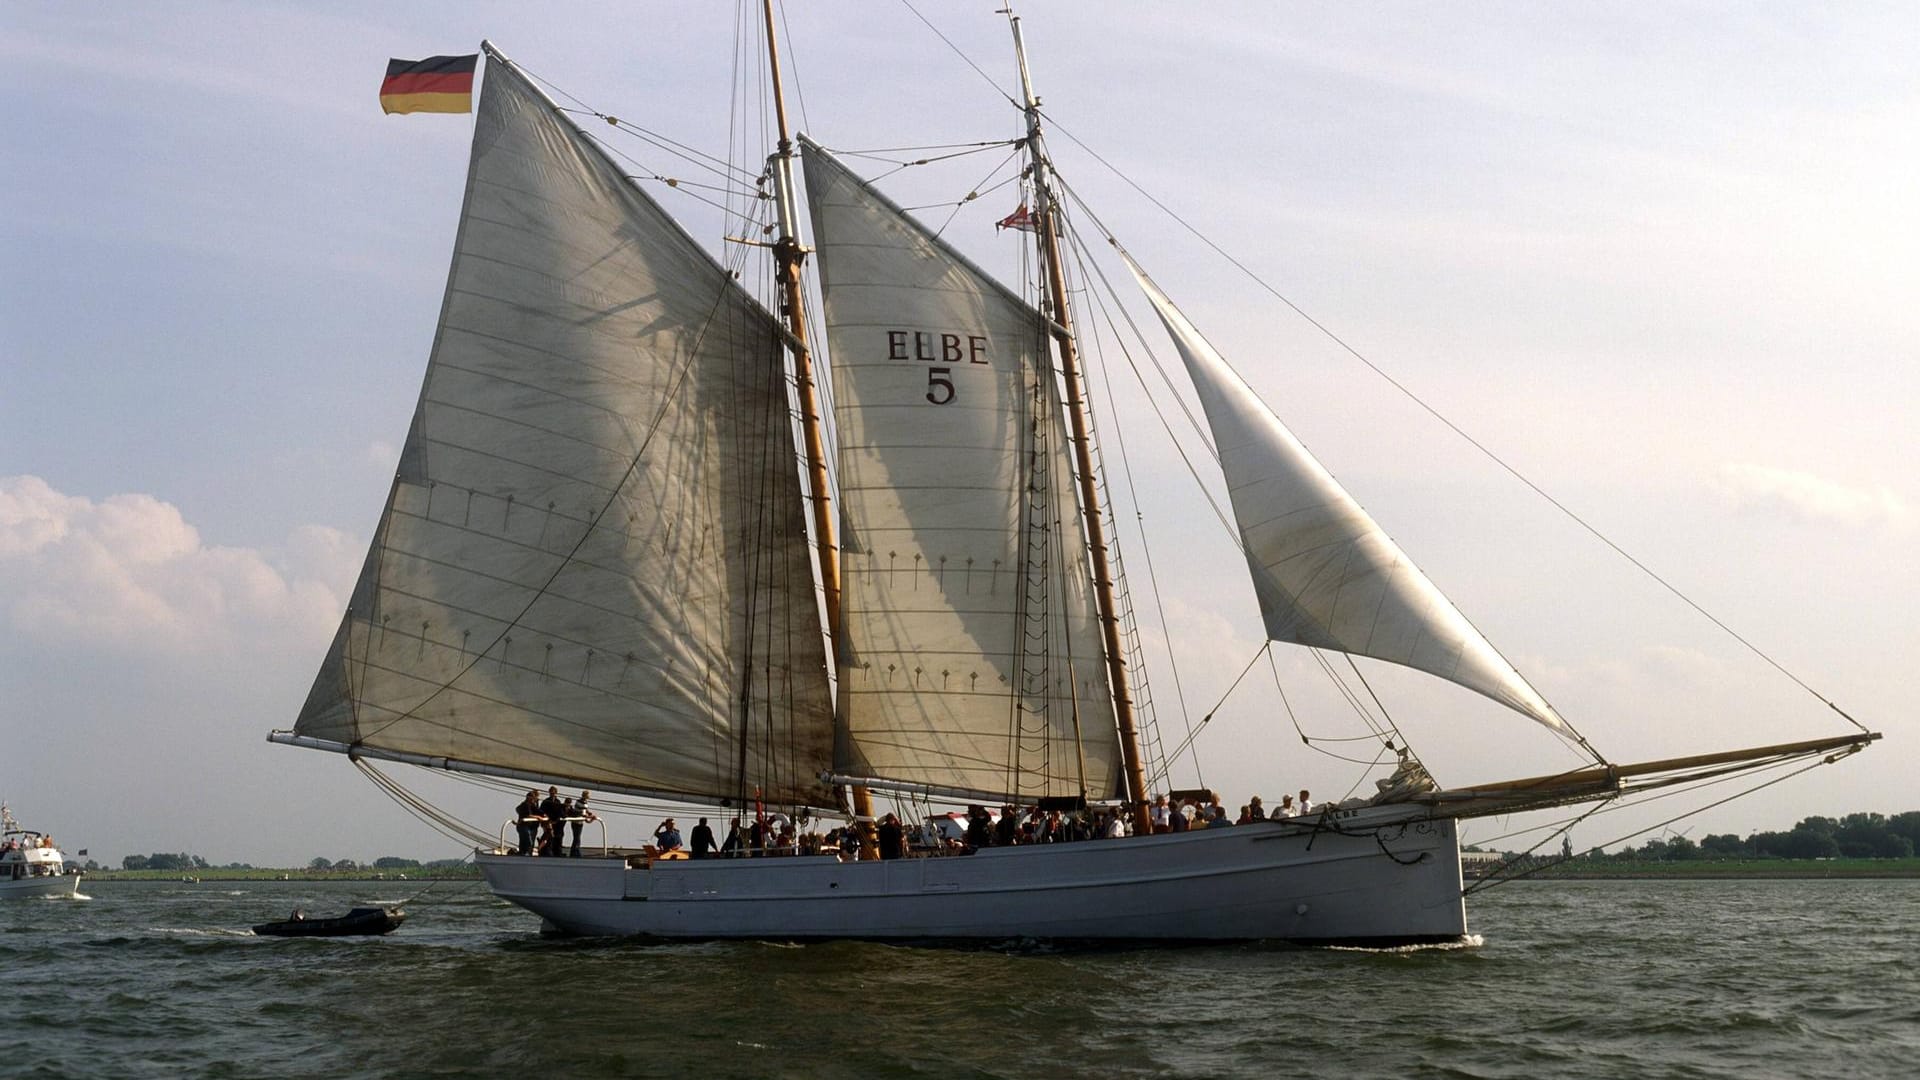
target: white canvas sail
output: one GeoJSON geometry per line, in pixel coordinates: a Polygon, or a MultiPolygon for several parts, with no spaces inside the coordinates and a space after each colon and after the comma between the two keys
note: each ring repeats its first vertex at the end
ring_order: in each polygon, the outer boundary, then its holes
{"type": "Polygon", "coordinates": [[[399,472],[352,601],[294,733],[372,751],[440,756],[504,772],[714,800],[759,793],[772,803],[833,804],[818,775],[832,765],[831,705],[792,442],[778,324],[516,69],[491,55],[477,117],[469,184],[440,324],[399,472]]]}
{"type": "Polygon", "coordinates": [[[1255,394],[1170,301],[1131,260],[1127,261],[1172,337],[1201,399],[1214,439],[1269,639],[1375,658],[1428,672],[1483,694],[1561,733],[1572,734],[1558,714],[1459,612],[1255,394]]]}
{"type": "Polygon", "coordinates": [[[845,736],[840,762],[844,773],[981,793],[1110,797],[1120,791],[1115,721],[1059,398],[1050,365],[1046,320],[809,141],[802,144],[833,371],[840,489],[846,528],[842,577],[844,621],[839,666],[845,736]]]}

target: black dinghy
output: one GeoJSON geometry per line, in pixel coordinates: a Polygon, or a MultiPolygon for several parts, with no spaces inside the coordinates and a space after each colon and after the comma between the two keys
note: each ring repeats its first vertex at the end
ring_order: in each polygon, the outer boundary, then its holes
{"type": "Polygon", "coordinates": [[[346,915],[329,918],[308,918],[298,911],[290,919],[253,926],[253,933],[263,936],[301,936],[324,937],[384,935],[398,928],[407,916],[398,908],[361,907],[350,910],[346,915]]]}

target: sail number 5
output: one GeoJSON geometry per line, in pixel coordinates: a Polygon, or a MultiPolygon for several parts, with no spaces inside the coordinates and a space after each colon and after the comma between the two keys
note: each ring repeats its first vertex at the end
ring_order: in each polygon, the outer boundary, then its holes
{"type": "Polygon", "coordinates": [[[929,364],[926,401],[938,405],[950,404],[957,397],[951,374],[955,365],[990,365],[987,337],[983,336],[909,329],[887,329],[887,359],[929,364]]]}

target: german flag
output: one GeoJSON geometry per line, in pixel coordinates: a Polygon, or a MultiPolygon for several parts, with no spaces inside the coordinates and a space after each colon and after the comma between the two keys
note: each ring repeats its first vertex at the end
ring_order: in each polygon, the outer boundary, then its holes
{"type": "Polygon", "coordinates": [[[459,56],[435,56],[420,60],[390,60],[380,91],[380,103],[387,114],[423,112],[444,113],[464,113],[472,111],[472,88],[478,54],[459,56]]]}

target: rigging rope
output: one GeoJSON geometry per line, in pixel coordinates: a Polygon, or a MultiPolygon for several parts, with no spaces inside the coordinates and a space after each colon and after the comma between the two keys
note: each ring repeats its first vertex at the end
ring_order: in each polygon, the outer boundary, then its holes
{"type": "Polygon", "coordinates": [[[1024,137],[1013,139],[1000,139],[962,143],[917,145],[856,150],[829,148],[839,157],[862,157],[897,164],[923,165],[933,160],[943,160],[947,157],[955,157],[960,155],[946,155],[940,158],[922,159],[910,162],[901,162],[883,155],[934,150],[965,149],[971,151],[1024,143],[1024,137]]]}
{"type": "MultiPolygon", "coordinates": [[[[558,111],[566,114],[590,116],[603,121],[609,126],[723,179],[752,180],[756,174],[717,157],[705,153],[669,137],[634,124],[619,117],[592,108],[553,84],[526,70],[516,63],[515,67],[532,79],[580,104],[579,108],[558,107],[558,111]]],[[[633,160],[631,156],[616,150],[622,156],[633,160]]],[[[604,140],[596,138],[596,142],[606,145],[604,140]]]]}
{"type": "Polygon", "coordinates": [[[1316,648],[1308,650],[1312,658],[1354,712],[1376,737],[1384,737],[1384,733],[1367,708],[1365,701],[1351,688],[1327,658],[1324,651],[1316,648]]]}
{"type": "Polygon", "coordinates": [[[1387,745],[1390,749],[1396,740],[1402,747],[1408,745],[1402,732],[1398,729],[1386,707],[1358,667],[1352,654],[1344,654],[1349,666],[1368,694],[1393,736],[1387,745]]]}
{"type": "MultiPolygon", "coordinates": [[[[866,179],[871,184],[875,184],[904,170],[968,156],[993,149],[1010,146],[1014,148],[1008,160],[1018,156],[1023,148],[1023,140],[1000,140],[955,145],[970,147],[952,153],[908,160],[903,160],[883,156],[884,151],[850,151],[828,148],[831,152],[843,157],[857,157],[886,163],[896,167],[866,179]]],[[[907,210],[922,209],[926,207],[903,207],[907,210]]],[[[994,171],[1005,165],[1005,160],[994,171]]],[[[929,205],[947,205],[942,203],[929,205]]]]}
{"type": "Polygon", "coordinates": [[[1198,723],[1190,729],[1187,737],[1168,754],[1161,772],[1163,777],[1170,771],[1172,764],[1184,755],[1202,731],[1252,668],[1270,648],[1272,643],[1267,641],[1261,648],[1248,662],[1214,707],[1201,717],[1198,723]]]}
{"type": "Polygon", "coordinates": [[[411,814],[437,832],[470,848],[495,846],[499,840],[447,814],[417,796],[358,755],[350,754],[349,759],[354,765],[390,798],[411,814]]]}
{"type": "Polygon", "coordinates": [[[1568,834],[1575,826],[1606,808],[1613,800],[1607,799],[1566,821],[1564,825],[1542,838],[1524,852],[1503,859],[1489,874],[1470,885],[1463,887],[1460,894],[1463,898],[1473,893],[1507,881],[1514,880],[1569,861],[1574,856],[1564,855],[1535,867],[1530,867],[1525,873],[1506,876],[1496,876],[1520,861],[1530,859],[1534,852],[1554,839],[1568,834]]]}
{"type": "Polygon", "coordinates": [[[1020,102],[1000,88],[997,83],[929,20],[908,0],[900,0],[903,6],[943,42],[1003,98],[1017,109],[1022,109],[1020,102]]]}
{"type": "MultiPolygon", "coordinates": [[[[422,897],[436,888],[447,883],[447,879],[437,879],[430,882],[422,889],[390,906],[396,908],[405,908],[413,905],[422,897]]],[[[476,878],[462,881],[457,889],[470,889],[484,883],[482,879],[476,878]]],[[[474,854],[471,853],[459,862],[464,865],[472,860],[474,854]]]]}
{"type": "MultiPolygon", "coordinates": [[[[971,188],[963,198],[951,204],[953,208],[933,233],[934,238],[939,238],[967,204],[1010,183],[1016,183],[1022,178],[1018,170],[1007,178],[990,186],[982,187],[1010,163],[1018,158],[1020,150],[1016,148],[997,164],[990,172],[971,188]]],[[[924,209],[943,204],[929,204],[929,206],[908,209],[924,209]]]]}

